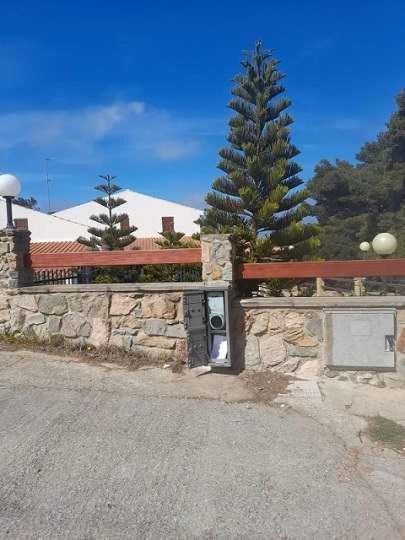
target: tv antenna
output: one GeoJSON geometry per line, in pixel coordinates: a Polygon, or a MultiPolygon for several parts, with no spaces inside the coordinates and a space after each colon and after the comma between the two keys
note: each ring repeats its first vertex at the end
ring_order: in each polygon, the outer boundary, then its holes
{"type": "Polygon", "coordinates": [[[50,190],[50,184],[51,180],[49,177],[49,162],[50,162],[52,158],[45,158],[46,170],[46,178],[47,188],[48,208],[48,214],[51,214],[51,209],[50,190]]]}

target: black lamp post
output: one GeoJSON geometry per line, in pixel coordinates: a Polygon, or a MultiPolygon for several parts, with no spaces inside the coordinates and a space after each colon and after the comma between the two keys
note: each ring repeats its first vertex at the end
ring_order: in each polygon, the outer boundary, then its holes
{"type": "Polygon", "coordinates": [[[13,221],[12,208],[12,203],[13,199],[19,195],[21,190],[21,185],[18,179],[14,176],[10,174],[2,174],[0,177],[0,196],[3,196],[6,201],[7,221],[6,231],[13,231],[15,228],[13,221]]]}

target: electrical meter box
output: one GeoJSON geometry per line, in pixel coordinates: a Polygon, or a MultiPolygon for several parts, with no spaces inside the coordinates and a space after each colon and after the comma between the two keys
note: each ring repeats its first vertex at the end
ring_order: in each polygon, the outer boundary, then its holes
{"type": "Polygon", "coordinates": [[[326,342],[327,362],[329,366],[334,368],[395,371],[395,310],[385,309],[362,309],[340,310],[336,309],[326,311],[326,342]]]}
{"type": "Polygon", "coordinates": [[[231,367],[231,347],[229,313],[229,289],[215,289],[211,288],[206,291],[188,291],[184,293],[184,323],[187,334],[188,354],[188,363],[190,368],[202,365],[210,365],[220,367],[231,367]]]}

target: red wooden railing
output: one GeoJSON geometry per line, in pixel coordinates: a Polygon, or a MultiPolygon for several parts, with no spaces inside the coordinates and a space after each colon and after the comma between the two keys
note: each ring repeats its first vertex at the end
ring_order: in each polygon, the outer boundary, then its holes
{"type": "Polygon", "coordinates": [[[363,277],[386,276],[405,276],[405,259],[381,259],[379,260],[361,260],[339,261],[319,261],[297,262],[273,263],[246,263],[241,265],[240,272],[240,278],[245,279],[295,278],[306,278],[363,277]]]}
{"type": "Polygon", "coordinates": [[[36,269],[52,268],[85,267],[120,266],[142,265],[151,264],[176,264],[197,263],[201,262],[201,248],[191,248],[189,249],[172,249],[150,250],[107,251],[51,254],[47,253],[39,254],[31,254],[27,259],[27,266],[36,269]]]}
{"type": "MultiPolygon", "coordinates": [[[[405,276],[405,259],[381,259],[379,260],[323,261],[272,263],[246,263],[239,266],[238,273],[239,278],[244,280],[279,278],[317,278],[392,276],[405,276]]],[[[172,249],[86,252],[51,254],[47,253],[39,254],[31,254],[27,259],[26,264],[35,270],[50,268],[121,266],[156,264],[178,264],[201,263],[201,248],[191,248],[189,249],[172,249]]]]}

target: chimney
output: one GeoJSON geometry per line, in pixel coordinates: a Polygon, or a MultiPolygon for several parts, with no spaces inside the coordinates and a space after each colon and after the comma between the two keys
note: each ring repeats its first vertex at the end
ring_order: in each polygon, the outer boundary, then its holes
{"type": "Polygon", "coordinates": [[[124,219],[120,222],[120,226],[121,230],[128,230],[130,227],[130,223],[129,216],[127,215],[125,215],[124,219]]]}
{"type": "Polygon", "coordinates": [[[26,218],[16,218],[14,221],[15,226],[17,230],[28,230],[28,219],[26,218]]]}
{"type": "Polygon", "coordinates": [[[170,216],[171,217],[162,217],[162,232],[174,232],[174,217],[170,216]]]}

